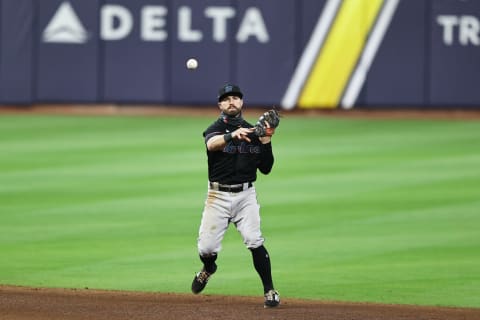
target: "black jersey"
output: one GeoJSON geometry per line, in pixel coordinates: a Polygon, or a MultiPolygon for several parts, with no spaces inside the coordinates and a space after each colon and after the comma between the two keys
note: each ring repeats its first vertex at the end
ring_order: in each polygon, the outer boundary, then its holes
{"type": "MultiPolygon", "coordinates": [[[[268,174],[272,168],[274,160],[271,143],[262,144],[255,134],[249,134],[251,142],[232,140],[226,144],[223,150],[215,151],[207,151],[208,161],[208,173],[210,182],[218,182],[222,184],[237,184],[256,181],[257,168],[264,174],[268,174]]],[[[207,128],[203,134],[206,143],[211,137],[224,134],[235,131],[239,127],[226,123],[220,118],[207,128]]],[[[244,120],[243,120],[241,127],[248,128],[254,127],[244,120]]]]}

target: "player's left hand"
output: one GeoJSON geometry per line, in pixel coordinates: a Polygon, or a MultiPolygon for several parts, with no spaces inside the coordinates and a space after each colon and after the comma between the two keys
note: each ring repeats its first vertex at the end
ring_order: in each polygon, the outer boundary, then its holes
{"type": "Polygon", "coordinates": [[[279,124],[280,120],[280,116],[277,110],[273,109],[272,109],[262,114],[262,115],[259,119],[255,125],[255,134],[259,137],[272,136],[275,132],[275,128],[277,128],[279,124]]]}
{"type": "Polygon", "coordinates": [[[273,135],[275,132],[275,128],[272,128],[270,124],[267,122],[265,122],[265,130],[266,134],[264,136],[260,136],[259,139],[262,144],[266,144],[271,142],[271,139],[273,135]]]}

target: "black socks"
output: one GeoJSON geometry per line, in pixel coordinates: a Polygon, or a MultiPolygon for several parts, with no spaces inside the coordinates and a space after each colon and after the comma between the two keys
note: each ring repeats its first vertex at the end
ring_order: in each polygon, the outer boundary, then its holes
{"type": "MultiPolygon", "coordinates": [[[[266,293],[270,290],[274,289],[272,277],[271,272],[271,267],[270,258],[266,249],[263,245],[254,249],[250,249],[252,253],[253,263],[255,268],[261,279],[264,289],[264,293],[266,293]]],[[[217,266],[215,262],[217,258],[217,254],[212,254],[207,256],[200,256],[200,260],[203,262],[205,271],[212,274],[217,270],[217,266]]]]}
{"type": "Polygon", "coordinates": [[[204,256],[200,256],[200,260],[203,262],[205,270],[206,271],[211,274],[212,274],[216,271],[217,267],[216,263],[215,262],[217,258],[217,255],[215,254],[210,254],[212,255],[204,256]]]}
{"type": "Polygon", "coordinates": [[[266,249],[263,245],[254,249],[250,249],[252,253],[253,260],[254,266],[260,277],[263,284],[264,289],[264,293],[268,292],[269,290],[274,289],[272,277],[271,272],[271,267],[270,258],[266,249]]]}

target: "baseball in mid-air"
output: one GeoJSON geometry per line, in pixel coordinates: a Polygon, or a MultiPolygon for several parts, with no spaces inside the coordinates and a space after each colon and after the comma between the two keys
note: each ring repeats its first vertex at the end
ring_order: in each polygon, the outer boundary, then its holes
{"type": "Polygon", "coordinates": [[[188,59],[186,63],[186,67],[191,70],[193,70],[197,68],[198,66],[198,62],[195,58],[192,58],[188,59]]]}

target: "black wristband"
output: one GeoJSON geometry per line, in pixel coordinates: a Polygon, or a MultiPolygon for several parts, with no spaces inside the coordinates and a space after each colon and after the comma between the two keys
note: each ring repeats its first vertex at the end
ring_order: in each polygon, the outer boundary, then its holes
{"type": "Polygon", "coordinates": [[[232,137],[232,133],[228,133],[223,136],[225,141],[226,142],[228,143],[229,142],[233,139],[232,137]]]}

